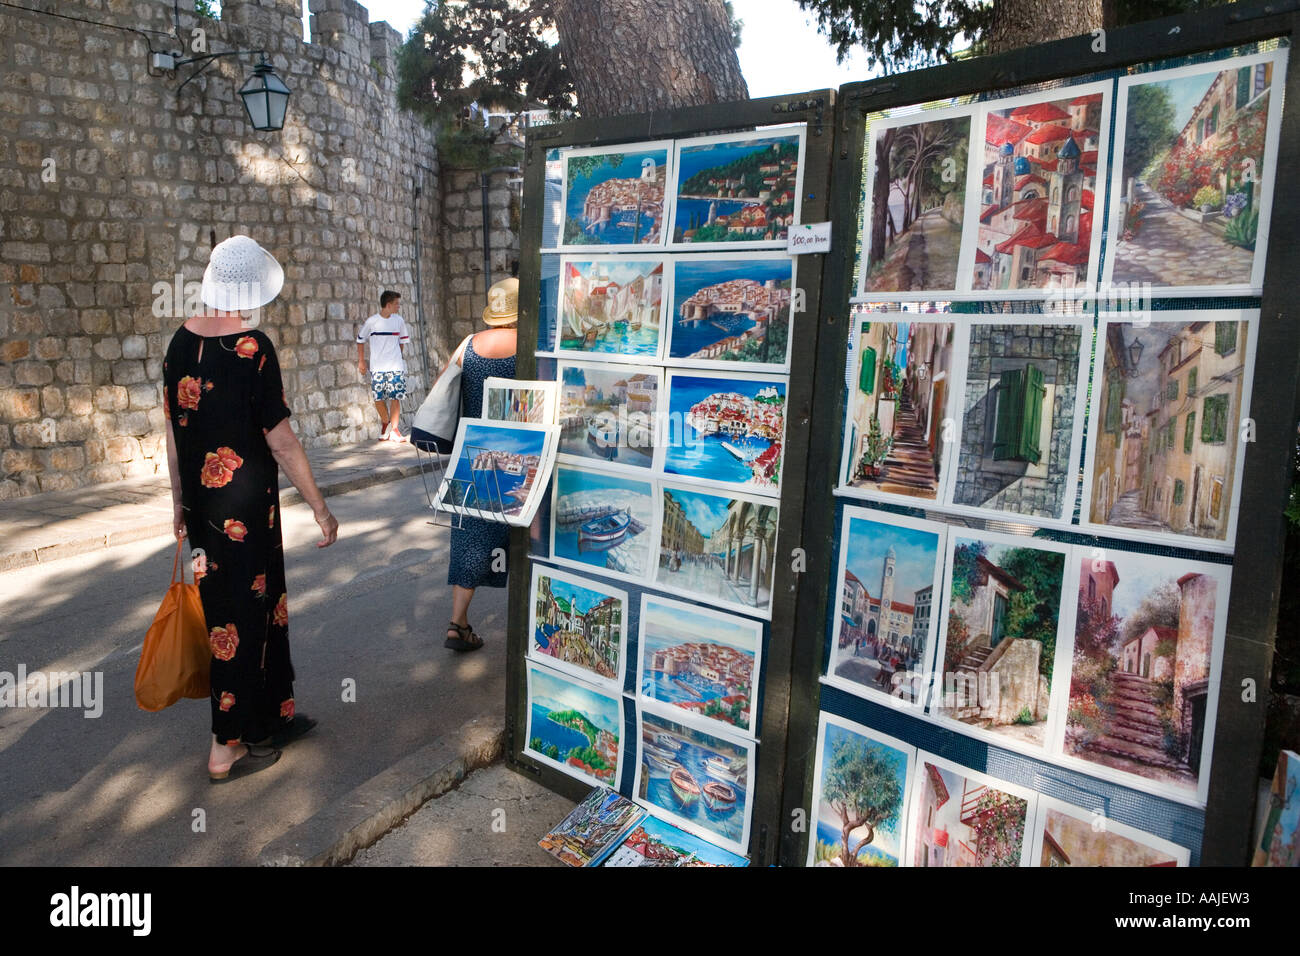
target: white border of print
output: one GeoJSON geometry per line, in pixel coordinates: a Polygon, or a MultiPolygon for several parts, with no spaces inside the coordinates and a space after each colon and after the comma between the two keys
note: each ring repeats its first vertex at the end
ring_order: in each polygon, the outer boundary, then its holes
{"type": "Polygon", "coordinates": [[[1070,647],[1075,623],[1077,586],[1071,587],[1071,574],[1077,583],[1078,570],[1072,546],[1041,538],[968,528],[953,527],[948,535],[944,563],[944,589],[942,607],[942,624],[936,644],[936,654],[933,673],[937,679],[932,683],[927,701],[926,720],[954,731],[999,747],[1038,758],[1055,759],[1058,724],[1065,718],[1061,701],[1069,702],[1070,647]],[[1060,553],[1064,556],[1052,682],[1047,718],[1043,726],[1043,745],[1036,746],[997,732],[970,725],[939,712],[944,689],[943,663],[946,652],[948,617],[950,611],[955,549],[959,540],[985,541],[1005,546],[1024,547],[1060,553]]]}
{"type": "Polygon", "coordinates": [[[534,671],[540,671],[595,695],[616,702],[618,710],[619,734],[619,757],[612,782],[616,784],[620,781],[627,747],[625,702],[620,691],[611,691],[528,659],[526,663],[526,708],[527,714],[526,731],[523,752],[534,760],[556,769],[567,775],[599,787],[609,787],[611,782],[598,779],[531,749],[532,730],[533,676],[534,671]]]}
{"type": "Polygon", "coordinates": [[[1073,617],[1068,631],[1062,631],[1058,640],[1057,668],[1054,672],[1054,681],[1063,673],[1067,681],[1067,692],[1052,702],[1057,711],[1051,741],[1052,761],[1091,776],[1194,807],[1203,808],[1207,800],[1221,680],[1231,573],[1231,566],[1106,548],[1090,548],[1080,545],[1074,548],[1074,559],[1067,567],[1067,584],[1074,582],[1073,588],[1066,587],[1072,612],[1077,611],[1078,585],[1084,560],[1113,560],[1117,554],[1129,559],[1163,563],[1178,571],[1178,577],[1190,573],[1200,573],[1216,581],[1214,634],[1210,654],[1206,709],[1198,779],[1195,787],[1186,787],[1157,781],[1135,773],[1113,769],[1100,763],[1066,753],[1064,743],[1067,730],[1069,698],[1068,683],[1072,676],[1075,628],[1073,617]]]}
{"type": "Polygon", "coordinates": [[[649,461],[643,466],[604,460],[593,456],[580,455],[559,451],[563,437],[562,433],[557,439],[557,459],[559,463],[589,467],[602,471],[633,476],[649,476],[654,474],[658,456],[658,441],[665,398],[663,369],[654,365],[648,365],[638,370],[629,369],[627,364],[579,361],[570,360],[567,353],[556,361],[556,378],[552,384],[557,386],[555,407],[557,420],[563,397],[564,370],[575,367],[591,372],[601,372],[618,375],[625,378],[635,374],[651,374],[657,379],[656,406],[651,415],[652,438],[655,443],[650,450],[649,461]]]}
{"type": "MultiPolygon", "coordinates": [[[[1260,295],[1262,291],[1280,136],[1280,124],[1288,56],[1287,47],[1268,52],[1217,60],[1205,61],[1174,68],[1119,77],[1115,120],[1116,139],[1115,143],[1116,169],[1110,188],[1109,223],[1123,222],[1123,154],[1128,96],[1132,87],[1189,76],[1226,71],[1273,60],[1274,66],[1268,109],[1263,176],[1259,183],[1260,211],[1250,282],[1218,285],[1152,286],[1148,294],[1158,297],[1182,297],[1216,295],[1260,295]]],[[[1102,273],[1103,288],[1110,288],[1118,252],[1117,243],[1112,241],[1108,247],[1102,273]]]]}
{"type": "MultiPolygon", "coordinates": [[[[912,802],[913,815],[919,810],[919,794],[923,793],[925,766],[928,762],[942,770],[976,782],[992,789],[1026,801],[1026,811],[1019,866],[1026,867],[1034,865],[1032,851],[1036,827],[1038,793],[1028,788],[1001,780],[928,752],[918,749],[915,756],[915,775],[912,784],[916,796],[912,802]]],[[[907,866],[914,866],[918,827],[913,825],[908,828],[908,838],[906,850],[907,866]]]]}
{"type": "Polygon", "coordinates": [[[659,706],[665,706],[681,714],[680,722],[707,731],[719,728],[730,734],[754,738],[758,711],[763,645],[763,623],[754,619],[711,609],[702,605],[695,605],[643,591],[640,602],[636,680],[636,697],[659,706]],[[720,621],[732,623],[736,628],[750,631],[746,638],[752,642],[752,647],[746,648],[741,644],[731,645],[753,652],[753,665],[751,682],[749,726],[743,727],[700,715],[644,693],[642,684],[646,671],[646,636],[647,605],[653,601],[669,611],[679,610],[720,621]]]}
{"type": "MultiPolygon", "coordinates": [[[[1026,843],[1032,843],[1030,850],[1030,866],[1041,867],[1043,839],[1049,811],[1053,810],[1093,826],[1099,820],[1105,832],[1126,839],[1175,858],[1177,867],[1189,866],[1190,851],[1186,848],[1149,833],[1106,817],[1102,808],[1094,811],[1039,793],[1036,814],[1031,831],[1026,831],[1026,843]]],[[[1104,807],[1105,801],[1098,797],[1098,803],[1104,807]]]]}
{"type": "Polygon", "coordinates": [[[953,443],[955,447],[952,463],[948,470],[941,507],[948,513],[1045,527],[1070,528],[1078,493],[1078,462],[1082,454],[1091,354],[1091,328],[1088,319],[1067,316],[1010,314],[973,317],[962,334],[960,373],[954,377],[954,390],[961,398],[954,410],[958,437],[953,443]],[[1075,392],[1075,402],[1069,453],[1066,463],[1066,476],[1059,513],[1055,516],[1025,514],[978,505],[959,504],[954,501],[961,456],[961,435],[965,434],[966,394],[969,372],[970,337],[974,327],[987,325],[1030,326],[1042,325],[1075,327],[1079,331],[1080,343],[1075,392]]]}
{"type": "MultiPolygon", "coordinates": [[[[1238,420],[1227,424],[1234,434],[1235,450],[1231,492],[1220,505],[1229,509],[1224,539],[1112,525],[1090,521],[1090,512],[1096,449],[1095,437],[1088,445],[1083,477],[1079,529],[1107,537],[1163,544],[1212,552],[1230,554],[1234,552],[1247,443],[1241,439],[1241,426],[1251,405],[1260,310],[1207,309],[1203,310],[1178,310],[1150,313],[1150,319],[1138,325],[1138,332],[1152,324],[1229,321],[1246,322],[1247,332],[1238,420]]],[[[1106,384],[1097,377],[1104,372],[1108,324],[1134,325],[1132,319],[1122,314],[1103,314],[1099,316],[1097,335],[1098,355],[1090,414],[1093,437],[1100,428],[1101,403],[1106,384]]],[[[1180,431],[1176,437],[1175,451],[1181,448],[1184,435],[1180,431]]]]}
{"type": "Polygon", "coordinates": [[[534,559],[532,563],[528,611],[527,658],[570,676],[585,680],[615,694],[622,694],[626,670],[630,607],[626,591],[609,587],[601,582],[570,573],[559,568],[553,568],[534,559]],[[612,597],[620,602],[623,610],[622,621],[619,631],[619,651],[615,678],[606,678],[581,666],[560,660],[536,650],[534,636],[536,629],[536,610],[538,579],[543,576],[612,597]]]}
{"type": "Polygon", "coordinates": [[[724,372],[697,369],[681,370],[670,368],[666,370],[663,397],[660,404],[659,428],[656,440],[654,471],[668,480],[682,484],[727,492],[736,490],[765,497],[779,498],[788,448],[789,402],[789,377],[785,375],[771,375],[743,372],[724,372]],[[776,486],[762,486],[755,484],[751,478],[743,482],[683,473],[669,470],[670,458],[669,453],[670,447],[688,456],[691,448],[685,441],[687,425],[685,413],[680,420],[680,445],[670,446],[673,411],[672,402],[674,382],[682,378],[745,382],[756,382],[779,387],[783,397],[780,472],[776,486]]]}
{"type": "Polygon", "coordinates": [[[872,226],[871,217],[872,192],[876,173],[876,144],[879,133],[888,129],[965,117],[969,117],[967,164],[964,202],[963,223],[978,224],[980,210],[982,161],[983,149],[976,149],[974,137],[980,124],[979,106],[973,104],[940,109],[913,111],[900,115],[895,111],[889,116],[871,121],[866,145],[868,166],[864,182],[864,197],[859,213],[862,221],[861,238],[861,269],[851,302],[896,301],[925,301],[950,299],[961,289],[970,289],[974,248],[965,241],[965,227],[959,239],[959,254],[952,288],[911,291],[870,290],[865,287],[872,226]]]}
{"type": "Polygon", "coordinates": [[[448,461],[448,469],[435,495],[432,505],[433,510],[464,516],[474,517],[518,527],[526,527],[531,524],[545,495],[545,490],[555,463],[555,454],[558,446],[559,428],[555,426],[462,417],[459,421],[452,453],[448,461]],[[464,454],[463,446],[469,426],[483,426],[505,431],[544,432],[545,439],[536,475],[518,515],[509,515],[489,509],[444,503],[459,460],[464,454]]]}
{"type": "Polygon", "coordinates": [[[675,196],[669,192],[675,180],[673,173],[674,149],[673,140],[668,139],[561,150],[560,219],[556,246],[546,252],[584,252],[590,250],[599,250],[603,252],[631,252],[663,249],[668,236],[671,208],[675,203],[675,196]],[[665,151],[665,182],[664,207],[659,240],[653,243],[565,244],[564,235],[567,219],[568,183],[568,158],[578,156],[584,156],[654,152],[660,150],[665,151]]]}
{"type": "Polygon", "coordinates": [[[636,763],[631,798],[657,818],[680,828],[715,845],[742,855],[747,855],[752,819],[755,773],[756,742],[731,734],[717,732],[718,724],[706,731],[686,724],[674,712],[676,708],[638,698],[635,703],[636,713],[636,763]],[[740,841],[732,841],[696,822],[684,818],[640,795],[644,764],[643,751],[644,713],[663,721],[680,725],[692,732],[716,738],[744,753],[746,761],[745,796],[744,806],[736,809],[743,814],[742,834],[740,841]]]}
{"type": "Polygon", "coordinates": [[[793,213],[795,224],[801,223],[804,177],[806,158],[806,123],[766,127],[760,127],[751,132],[735,133],[679,139],[675,140],[670,185],[672,212],[666,228],[667,246],[674,251],[714,251],[760,249],[785,249],[787,239],[694,243],[674,242],[678,209],[678,191],[681,168],[680,156],[683,149],[688,148],[769,138],[798,136],[798,166],[796,171],[795,198],[793,213]]]}
{"type": "Polygon", "coordinates": [[[544,393],[543,423],[526,423],[552,425],[556,423],[556,380],[520,380],[498,377],[490,377],[484,380],[483,389],[483,400],[479,417],[486,421],[515,421],[511,419],[493,419],[488,414],[489,394],[494,391],[539,391],[544,393]]]}
{"type": "Polygon", "coordinates": [[[562,256],[560,262],[560,274],[556,287],[555,338],[553,343],[554,351],[548,357],[584,359],[589,361],[644,365],[661,364],[666,338],[665,320],[667,304],[672,280],[671,258],[657,251],[658,247],[649,247],[657,250],[647,255],[608,255],[602,254],[583,256],[568,254],[562,256]],[[583,349],[566,349],[561,347],[564,316],[565,270],[570,263],[598,263],[605,262],[621,265],[631,265],[657,263],[663,270],[663,284],[659,306],[659,332],[655,353],[639,354],[588,351],[583,349]]]}
{"type": "Polygon", "coordinates": [[[671,280],[667,293],[667,304],[665,316],[666,338],[662,353],[664,362],[682,368],[788,374],[795,327],[795,301],[799,291],[797,283],[797,258],[780,251],[733,251],[686,257],[679,261],[694,262],[737,261],[787,261],[790,267],[791,305],[786,317],[787,331],[787,344],[784,358],[778,363],[767,363],[676,357],[671,356],[672,341],[677,309],[676,288],[676,269],[678,260],[674,260],[671,280]]]}
{"type": "MultiPolygon", "coordinates": [[[[972,138],[972,150],[982,157],[987,133],[987,118],[990,112],[1015,108],[1028,104],[1066,100],[1100,93],[1102,97],[1097,160],[1093,186],[1094,202],[1089,256],[1083,283],[1070,287],[1043,287],[1016,289],[973,289],[973,264],[978,243],[978,227],[963,234],[963,260],[972,266],[959,292],[961,298],[981,298],[999,301],[1018,299],[1056,299],[1063,295],[1083,297],[1094,292],[1100,265],[1100,251],[1104,210],[1101,206],[1107,179],[1107,164],[1110,148],[1110,127],[1113,79],[1097,82],[1072,85],[1064,84],[1030,93],[981,103],[978,115],[976,135],[972,138]],[[970,250],[968,258],[965,247],[969,242],[970,250]]],[[[979,167],[982,181],[982,158],[979,167]]]]}
{"type": "Polygon", "coordinates": [[[904,791],[899,814],[898,853],[898,868],[907,867],[907,848],[910,842],[910,826],[914,789],[914,773],[919,749],[901,740],[825,711],[820,711],[814,754],[814,772],[805,866],[812,867],[815,863],[818,810],[822,794],[823,756],[827,726],[832,725],[905,754],[906,760],[903,777],[904,791]]]}
{"type": "Polygon", "coordinates": [[[753,606],[721,597],[684,588],[662,580],[661,575],[666,573],[659,566],[659,554],[662,538],[663,506],[663,493],[672,490],[679,490],[693,494],[700,494],[731,501],[745,501],[760,506],[771,507],[776,510],[776,518],[779,528],[780,512],[780,500],[729,490],[668,481],[656,481],[656,517],[653,542],[655,547],[652,557],[653,572],[649,580],[654,588],[669,594],[683,596],[697,602],[707,602],[712,606],[769,621],[772,613],[771,598],[779,549],[779,530],[773,546],[772,576],[767,583],[769,596],[767,603],[760,607],[753,606]]]}
{"type": "Polygon", "coordinates": [[[647,559],[651,573],[638,575],[589,564],[556,554],[556,517],[558,510],[559,487],[558,474],[561,468],[569,472],[586,473],[583,469],[557,463],[551,482],[551,505],[548,538],[549,556],[535,556],[540,560],[584,574],[592,574],[645,587],[653,575],[652,569],[657,565],[659,548],[660,503],[659,482],[648,475],[627,474],[623,472],[605,471],[589,472],[601,476],[645,485],[649,488],[651,511],[651,524],[645,532],[648,548],[647,559]]]}
{"type": "Polygon", "coordinates": [[[833,581],[833,593],[828,600],[835,613],[829,651],[824,660],[820,683],[837,688],[856,697],[870,700],[921,715],[924,710],[934,669],[935,649],[940,632],[936,626],[940,611],[946,611],[947,602],[938,600],[943,594],[946,541],[951,528],[946,524],[846,504],[843,508],[836,575],[833,581]],[[840,610],[847,559],[848,546],[853,520],[874,522],[934,534],[936,541],[930,622],[921,664],[920,692],[916,701],[910,701],[836,675],[831,670],[843,623],[840,610]]]}
{"type": "Polygon", "coordinates": [[[850,313],[850,336],[846,374],[846,389],[849,397],[844,412],[837,479],[833,491],[835,495],[859,500],[897,504],[914,508],[943,507],[949,472],[955,467],[960,444],[959,437],[942,443],[939,480],[932,498],[852,487],[847,483],[846,478],[852,455],[850,423],[857,390],[857,374],[861,351],[862,322],[877,322],[876,314],[889,324],[907,323],[913,325],[939,318],[946,320],[932,323],[953,325],[953,341],[950,367],[947,374],[948,392],[946,405],[940,417],[931,416],[931,428],[940,428],[940,438],[947,421],[957,422],[959,408],[958,403],[964,376],[966,357],[967,331],[964,323],[955,321],[959,316],[952,314],[921,314],[910,312],[890,312],[886,313],[850,313]]]}

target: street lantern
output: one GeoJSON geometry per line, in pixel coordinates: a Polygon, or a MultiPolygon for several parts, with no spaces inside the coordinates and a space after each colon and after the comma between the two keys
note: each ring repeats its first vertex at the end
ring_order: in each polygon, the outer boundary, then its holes
{"type": "Polygon", "coordinates": [[[1136,338],[1128,347],[1129,368],[1136,374],[1144,347],[1140,340],[1136,338]]]}
{"type": "Polygon", "coordinates": [[[287,110],[287,105],[291,92],[275,72],[273,67],[263,58],[254,70],[254,74],[240,88],[239,92],[253,129],[261,131],[277,131],[283,127],[287,110]]]}

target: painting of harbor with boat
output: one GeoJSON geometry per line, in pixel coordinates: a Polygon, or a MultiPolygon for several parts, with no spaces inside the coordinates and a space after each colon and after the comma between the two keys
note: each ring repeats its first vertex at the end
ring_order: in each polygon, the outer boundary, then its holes
{"type": "Polygon", "coordinates": [[[709,842],[648,814],[637,823],[618,848],[606,858],[602,865],[606,867],[746,867],[750,861],[745,857],[722,849],[709,842]]]}
{"type": "Polygon", "coordinates": [[[434,502],[435,509],[523,526],[530,524],[535,514],[554,462],[559,428],[552,426],[462,418],[459,424],[447,476],[443,481],[434,502]]]}
{"type": "Polygon", "coordinates": [[[563,460],[578,463],[584,460],[648,469],[653,465],[657,408],[662,387],[661,373],[657,368],[634,373],[625,366],[559,362],[557,372],[560,388],[559,416],[560,436],[559,453],[563,460]]]}
{"type": "Polygon", "coordinates": [[[663,473],[708,482],[724,483],[768,493],[779,493],[784,439],[786,396],[786,378],[748,375],[701,375],[670,371],[668,375],[668,429],[663,454],[663,473]]]}
{"type": "Polygon", "coordinates": [[[590,245],[633,248],[662,244],[664,238],[665,198],[671,142],[638,143],[633,147],[572,149],[564,151],[564,217],[561,246],[590,245]]]}
{"type": "Polygon", "coordinates": [[[715,721],[753,737],[755,727],[754,692],[759,670],[763,631],[761,622],[644,593],[641,603],[638,686],[642,696],[683,710],[687,722],[715,721]]]}
{"type": "Polygon", "coordinates": [[[643,363],[656,361],[660,353],[664,303],[665,259],[661,257],[637,258],[607,256],[584,259],[565,257],[561,260],[557,319],[559,352],[599,357],[604,360],[643,363]]]}
{"type": "Polygon", "coordinates": [[[672,242],[714,248],[744,244],[753,247],[785,242],[789,225],[798,222],[802,174],[803,128],[787,132],[769,131],[694,138],[677,143],[675,161],[675,199],[672,215],[672,242]]]}
{"type": "Polygon", "coordinates": [[[666,356],[681,366],[722,368],[739,366],[754,370],[787,371],[788,363],[795,267],[795,259],[783,253],[724,253],[713,256],[681,258],[674,263],[666,356]]]}
{"type": "Polygon", "coordinates": [[[595,568],[620,575],[641,578],[650,572],[655,505],[653,486],[647,481],[562,466],[556,468],[554,505],[552,511],[552,558],[558,561],[595,568]]]}
{"type": "Polygon", "coordinates": [[[530,661],[527,666],[528,717],[526,753],[566,773],[597,785],[618,787],[621,765],[621,736],[623,728],[622,698],[617,692],[609,695],[586,683],[560,674],[530,661]]]}
{"type": "Polygon", "coordinates": [[[692,729],[646,703],[640,707],[638,724],[640,728],[638,766],[634,792],[638,801],[653,813],[689,831],[741,854],[747,849],[750,812],[753,745],[692,729]]]}
{"type": "Polygon", "coordinates": [[[558,669],[622,691],[624,639],[627,616],[627,595],[625,591],[599,586],[593,581],[533,563],[531,607],[532,611],[530,657],[544,658],[558,669]]]}

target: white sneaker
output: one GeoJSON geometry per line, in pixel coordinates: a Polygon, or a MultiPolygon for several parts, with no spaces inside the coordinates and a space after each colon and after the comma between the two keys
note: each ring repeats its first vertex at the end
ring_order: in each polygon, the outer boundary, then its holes
{"type": "Polygon", "coordinates": [[[382,427],[380,436],[378,440],[382,442],[388,440],[388,435],[390,428],[389,424],[385,423],[382,427]]]}
{"type": "Polygon", "coordinates": [[[392,429],[388,433],[386,440],[395,443],[405,443],[408,441],[408,437],[400,434],[396,429],[392,429]]]}

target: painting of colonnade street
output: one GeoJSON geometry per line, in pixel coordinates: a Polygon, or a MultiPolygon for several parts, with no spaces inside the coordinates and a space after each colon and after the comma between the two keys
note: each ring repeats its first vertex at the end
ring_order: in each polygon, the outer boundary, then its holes
{"type": "Polygon", "coordinates": [[[915,796],[911,812],[913,824],[909,827],[910,865],[918,867],[1015,867],[1029,864],[1029,827],[1034,794],[929,754],[919,753],[916,762],[915,796]]]}
{"type": "Polygon", "coordinates": [[[629,247],[663,244],[667,209],[665,201],[671,142],[637,144],[613,150],[605,147],[564,150],[564,215],[561,244],[565,246],[586,245],[629,247]]]}
{"type": "Polygon", "coordinates": [[[954,325],[950,322],[881,320],[876,313],[854,313],[858,326],[852,366],[840,489],[851,495],[889,500],[893,497],[936,500],[940,493],[946,454],[943,421],[949,415],[953,392],[954,325]]]}
{"type": "Polygon", "coordinates": [[[1141,539],[1230,544],[1234,538],[1240,450],[1240,425],[1249,401],[1253,322],[1241,319],[1259,312],[1224,311],[1162,312],[1177,321],[1143,322],[1102,321],[1098,344],[1104,351],[1093,393],[1091,458],[1085,481],[1084,521],[1120,534],[1141,539]]]}
{"type": "Polygon", "coordinates": [[[1160,791],[1203,800],[1215,707],[1227,578],[1226,567],[1110,549],[1104,557],[1083,556],[1079,576],[1068,716],[1064,732],[1064,753],[1091,764],[1157,784],[1160,791]]]}
{"type": "Polygon", "coordinates": [[[1272,93],[1284,77],[1288,53],[1284,50],[1120,78],[1117,129],[1122,137],[1116,151],[1122,165],[1112,192],[1110,219],[1115,240],[1107,254],[1106,281],[1117,284],[1142,283],[1172,294],[1233,289],[1244,292],[1261,288],[1281,107],[1280,96],[1272,93]]]}

